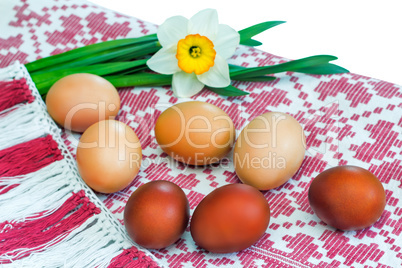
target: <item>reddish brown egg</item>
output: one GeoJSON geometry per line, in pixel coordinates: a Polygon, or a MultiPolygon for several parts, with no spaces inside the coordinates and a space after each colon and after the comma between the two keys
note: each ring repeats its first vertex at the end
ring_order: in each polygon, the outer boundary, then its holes
{"type": "Polygon", "coordinates": [[[329,225],[338,229],[346,231],[363,229],[370,226],[379,219],[385,207],[386,201],[384,188],[378,178],[369,171],[365,169],[355,166],[338,166],[326,170],[318,175],[313,181],[309,189],[308,196],[309,202],[313,210],[320,219],[329,225]]]}
{"type": "Polygon", "coordinates": [[[172,182],[162,181],[152,181],[141,186],[132,194],[127,203],[124,212],[124,222],[127,232],[134,242],[146,248],[157,249],[166,247],[177,241],[183,233],[188,224],[190,211],[189,210],[189,203],[185,194],[181,188],[172,182]]]}
{"type": "Polygon", "coordinates": [[[251,186],[243,184],[229,184],[216,189],[206,196],[199,204],[194,211],[190,225],[191,234],[195,242],[203,248],[211,252],[220,253],[228,253],[242,250],[254,244],[265,232],[268,226],[270,218],[270,210],[269,205],[262,193],[255,188],[251,186]]]}

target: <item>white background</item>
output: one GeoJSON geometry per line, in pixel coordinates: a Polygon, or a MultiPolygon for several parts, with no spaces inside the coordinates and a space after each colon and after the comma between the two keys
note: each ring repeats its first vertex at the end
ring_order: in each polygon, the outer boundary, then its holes
{"type": "Polygon", "coordinates": [[[242,1],[214,0],[161,0],[157,1],[147,0],[90,0],[94,3],[119,12],[128,15],[159,25],[166,19],[175,15],[181,15],[188,18],[204,8],[212,8],[217,9],[220,23],[227,24],[236,30],[239,30],[264,21],[277,20],[286,21],[286,23],[270,29],[254,38],[264,43],[258,49],[280,56],[291,59],[295,59],[318,54],[329,54],[339,57],[334,63],[340,65],[354,73],[372,77],[402,85],[402,0],[379,0],[375,1],[367,0],[340,0],[336,1],[314,0],[246,0],[242,1]]]}

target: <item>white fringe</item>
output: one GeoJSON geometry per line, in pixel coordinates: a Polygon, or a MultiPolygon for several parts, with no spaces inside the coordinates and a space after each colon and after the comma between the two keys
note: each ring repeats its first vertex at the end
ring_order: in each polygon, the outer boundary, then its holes
{"type": "MultiPolygon", "coordinates": [[[[57,238],[45,245],[44,251],[31,253],[30,256],[12,262],[8,267],[107,267],[112,259],[119,254],[121,250],[125,247],[124,243],[115,240],[113,234],[113,230],[109,230],[107,225],[98,215],[94,215],[84,224],[73,231],[59,243],[53,244],[60,239],[57,238]]],[[[32,249],[27,249],[27,252],[32,251],[32,249]]],[[[22,255],[24,252],[20,252],[22,255]]]]}
{"type": "Polygon", "coordinates": [[[32,108],[30,104],[25,104],[4,115],[0,116],[0,150],[10,147],[14,145],[29,141],[36,138],[43,136],[49,133],[50,128],[45,124],[43,118],[39,117],[37,113],[32,108]],[[3,117],[6,117],[6,120],[3,120],[3,117]]]}
{"type": "Polygon", "coordinates": [[[20,79],[24,77],[23,73],[21,70],[21,68],[19,68],[21,64],[18,61],[14,63],[14,64],[7,67],[3,68],[0,69],[0,81],[8,81],[14,79],[20,79]]]}
{"type": "Polygon", "coordinates": [[[22,176],[10,178],[0,178],[0,186],[7,186],[15,184],[21,184],[5,193],[0,195],[0,207],[2,211],[0,214],[0,222],[16,220],[23,220],[28,217],[44,211],[48,211],[40,217],[49,215],[60,207],[71,195],[72,190],[79,191],[78,187],[72,188],[70,184],[71,177],[68,177],[69,174],[67,166],[64,160],[60,160],[51,164],[50,165],[35,172],[22,176]],[[20,198],[26,196],[30,198],[20,198]]]}

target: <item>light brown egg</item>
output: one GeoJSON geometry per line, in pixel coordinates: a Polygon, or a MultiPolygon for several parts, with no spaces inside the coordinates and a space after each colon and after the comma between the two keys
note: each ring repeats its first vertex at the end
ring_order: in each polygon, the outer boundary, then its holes
{"type": "Polygon", "coordinates": [[[299,168],[304,158],[305,150],[305,136],[301,125],[291,116],[287,114],[278,112],[270,112],[259,116],[252,120],[242,131],[235,145],[234,152],[234,160],[235,170],[239,178],[242,182],[250,185],[262,190],[267,190],[275,188],[283,184],[291,178],[299,168]]]}
{"type": "Polygon", "coordinates": [[[177,104],[165,110],[159,117],[156,122],[155,129],[155,134],[157,142],[166,153],[178,161],[188,164],[195,165],[206,165],[220,161],[231,149],[234,143],[235,137],[235,129],[231,118],[222,110],[216,106],[205,102],[194,101],[177,104]]]}
{"type": "Polygon", "coordinates": [[[76,156],[78,169],[81,176],[88,186],[96,191],[104,193],[111,193],[119,191],[129,185],[139,172],[142,156],[142,149],[138,138],[134,131],[124,123],[114,120],[104,120],[90,126],[83,134],[78,145],[76,156]]]}
{"type": "Polygon", "coordinates": [[[86,73],[79,73],[66,76],[57,81],[50,89],[46,97],[46,103],[48,112],[53,119],[60,125],[65,128],[77,132],[83,132],[91,125],[99,121],[107,119],[114,119],[120,108],[120,99],[116,88],[107,80],[99,76],[86,73]]]}
{"type": "Polygon", "coordinates": [[[319,174],[312,182],[309,189],[308,196],[309,202],[313,210],[320,219],[329,225],[344,231],[355,230],[360,230],[370,226],[379,219],[383,212],[386,204],[386,198],[384,189],[381,183],[376,176],[369,171],[360,167],[354,166],[338,166],[326,170],[319,174]]]}

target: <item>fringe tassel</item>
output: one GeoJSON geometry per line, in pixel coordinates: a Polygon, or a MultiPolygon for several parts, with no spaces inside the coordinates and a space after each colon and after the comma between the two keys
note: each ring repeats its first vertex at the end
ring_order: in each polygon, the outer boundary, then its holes
{"type": "Polygon", "coordinates": [[[21,65],[18,61],[14,62],[15,63],[4,68],[0,68],[0,81],[9,80],[14,78],[15,79],[20,79],[24,77],[23,74],[22,70],[21,65]]]}
{"type": "Polygon", "coordinates": [[[10,177],[27,174],[38,170],[46,166],[51,163],[63,158],[61,152],[58,148],[58,144],[53,139],[51,135],[46,135],[48,136],[39,138],[20,144],[11,147],[0,151],[0,177],[10,177]]]}
{"type": "Polygon", "coordinates": [[[65,158],[49,165],[44,168],[30,174],[14,177],[6,177],[0,178],[0,187],[7,188],[11,188],[7,192],[0,195],[0,207],[3,211],[0,214],[0,222],[9,221],[16,219],[23,219],[41,213],[42,218],[52,213],[62,205],[71,192],[80,190],[80,187],[71,185],[71,174],[65,158]]]}
{"type": "Polygon", "coordinates": [[[0,111],[3,111],[14,106],[14,105],[22,103],[30,103],[34,101],[34,97],[31,92],[24,78],[19,80],[5,81],[0,81],[0,111]]]}
{"type": "MultiPolygon", "coordinates": [[[[109,224],[109,219],[103,215],[94,215],[73,231],[64,223],[65,229],[68,234],[65,238],[56,238],[40,246],[32,245],[33,248],[19,249],[5,255],[2,261],[7,262],[13,267],[34,267],[34,264],[40,264],[40,267],[107,267],[114,256],[120,254],[127,245],[128,238],[122,240],[115,232],[114,226],[109,224]]],[[[25,221],[29,222],[33,220],[42,225],[46,222],[54,215],[67,203],[71,202],[68,198],[71,194],[72,187],[74,192],[80,189],[79,185],[74,187],[71,183],[71,175],[66,158],[48,165],[44,168],[33,173],[21,176],[0,178],[0,185],[13,182],[20,185],[0,197],[0,207],[4,213],[0,213],[0,222],[6,222],[10,225],[4,224],[0,228],[6,228],[25,221]],[[20,198],[25,196],[30,198],[20,198]]],[[[4,238],[0,230],[0,241],[4,238]]]]}
{"type": "Polygon", "coordinates": [[[15,109],[10,110],[5,113],[0,114],[0,150],[13,146],[17,144],[29,141],[39,137],[44,136],[50,133],[50,128],[43,118],[39,116],[32,105],[25,105],[19,107],[15,109]],[[40,126],[42,127],[35,127],[40,126]]]}
{"type": "Polygon", "coordinates": [[[0,264],[11,263],[11,260],[16,260],[26,257],[33,251],[40,251],[63,240],[71,231],[75,229],[95,214],[100,213],[100,209],[95,206],[85,195],[84,191],[82,190],[74,194],[56,211],[50,215],[38,218],[33,217],[20,222],[5,222],[0,224],[2,242],[0,245],[0,264]]]}
{"type": "Polygon", "coordinates": [[[136,249],[132,249],[132,255],[128,255],[125,262],[119,263],[126,263],[126,266],[119,266],[117,261],[114,266],[109,266],[114,256],[120,254],[127,245],[126,241],[118,239],[114,233],[115,227],[110,225],[109,219],[102,218],[100,215],[94,215],[91,219],[86,222],[73,231],[60,243],[47,243],[46,247],[41,248],[42,251],[33,252],[27,257],[12,261],[13,267],[33,267],[32,264],[40,263],[40,267],[124,267],[130,267],[130,261],[138,267],[160,267],[150,257],[144,256],[144,252],[136,255],[136,249]]]}
{"type": "Polygon", "coordinates": [[[129,268],[141,268],[145,267],[150,268],[154,268],[159,267],[153,260],[144,254],[145,253],[140,251],[135,247],[131,247],[131,248],[123,250],[123,252],[114,258],[112,260],[108,268],[116,268],[120,267],[129,268]]]}
{"type": "Polygon", "coordinates": [[[32,264],[38,263],[42,267],[107,267],[111,259],[121,251],[123,246],[115,236],[113,230],[108,229],[108,223],[102,221],[98,215],[94,215],[84,224],[73,231],[60,243],[55,243],[46,245],[46,249],[41,251],[32,252],[28,257],[12,261],[13,267],[32,267],[32,264]]]}
{"type": "Polygon", "coordinates": [[[18,186],[18,184],[14,184],[10,185],[4,185],[0,186],[0,195],[4,194],[8,192],[18,186]]]}

